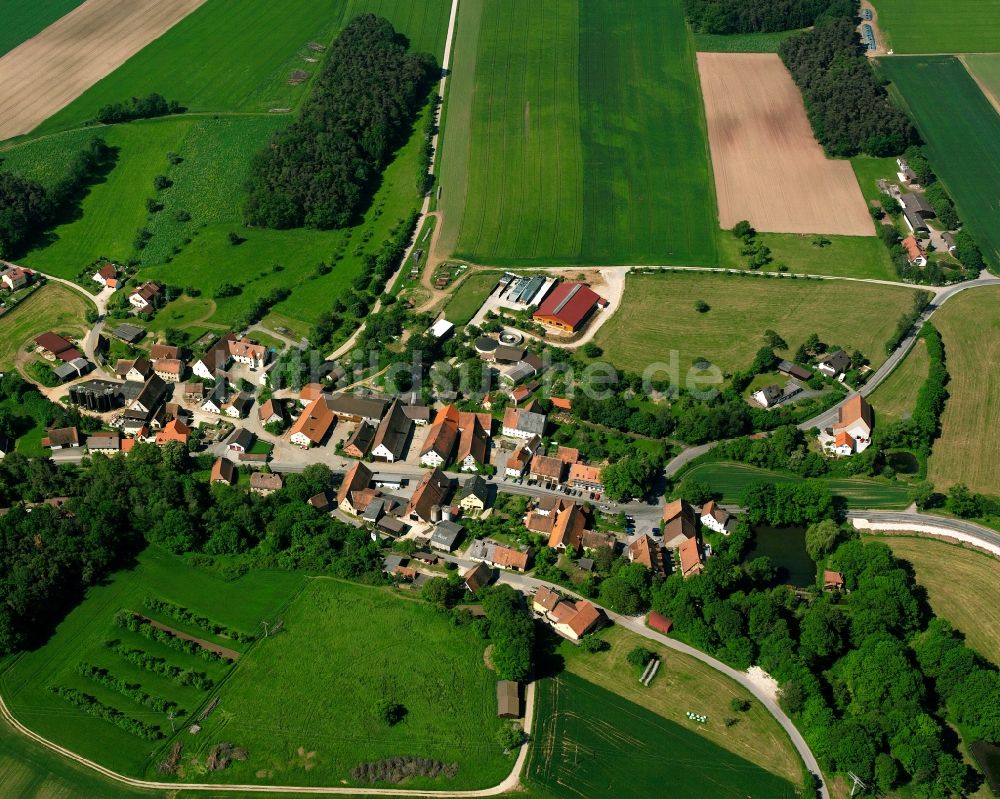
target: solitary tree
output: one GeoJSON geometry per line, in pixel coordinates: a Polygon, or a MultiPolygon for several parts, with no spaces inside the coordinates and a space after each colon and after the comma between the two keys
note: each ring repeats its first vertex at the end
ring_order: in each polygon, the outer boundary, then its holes
{"type": "Polygon", "coordinates": [[[695,302],[694,307],[697,312],[702,313],[707,313],[710,309],[710,305],[705,301],[700,299],[695,302]]]}

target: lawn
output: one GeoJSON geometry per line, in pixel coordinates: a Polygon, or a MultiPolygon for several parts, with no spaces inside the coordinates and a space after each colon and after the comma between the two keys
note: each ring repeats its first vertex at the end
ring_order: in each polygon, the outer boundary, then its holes
{"type": "Polygon", "coordinates": [[[928,477],[941,492],[957,482],[965,482],[971,489],[993,495],[1000,494],[997,477],[996,454],[1000,449],[1000,376],[994,368],[984,368],[984,364],[995,364],[1000,358],[1000,323],[996,311],[1000,298],[1000,287],[991,286],[964,292],[948,301],[934,316],[934,323],[943,337],[947,367],[950,377],[948,388],[949,395],[941,421],[942,435],[934,444],[928,463],[928,477]]]}
{"type": "Polygon", "coordinates": [[[729,678],[694,658],[660,645],[616,625],[600,635],[611,644],[611,649],[602,653],[592,654],[567,644],[560,646],[560,653],[564,655],[567,671],[694,732],[735,755],[762,766],[776,776],[798,783],[802,773],[802,763],[787,735],[775,718],[743,689],[729,678]],[[637,678],[628,680],[634,669],[625,659],[634,646],[640,645],[658,654],[663,661],[656,677],[649,687],[643,687],[637,678]],[[751,710],[739,715],[739,723],[727,728],[720,720],[732,714],[730,703],[733,698],[750,700],[751,710]],[[709,717],[710,723],[703,725],[691,721],[684,715],[687,709],[677,702],[681,695],[696,705],[698,712],[709,717]]]}
{"type": "MultiPolygon", "coordinates": [[[[135,568],[119,572],[104,585],[91,589],[83,602],[68,615],[45,645],[6,661],[0,679],[0,690],[17,720],[46,737],[118,771],[136,776],[153,773],[158,751],[169,745],[169,741],[146,742],[103,720],[87,716],[49,690],[50,686],[63,685],[81,689],[132,717],[160,726],[170,736],[170,723],[163,714],[152,711],[74,672],[81,660],[106,668],[114,675],[141,685],[145,692],[175,701],[192,714],[209,696],[193,686],[182,687],[163,676],[139,669],[103,645],[106,640],[115,640],[166,659],[168,663],[204,672],[217,683],[230,667],[171,649],[113,625],[113,615],[123,607],[155,616],[141,605],[146,597],[152,596],[174,602],[244,632],[256,632],[262,619],[273,618],[304,582],[301,575],[285,572],[254,572],[230,583],[187,566],[179,559],[151,547],[141,556],[135,568]]],[[[170,626],[238,650],[247,648],[158,614],[159,619],[170,626]]]]}
{"type": "Polygon", "coordinates": [[[445,317],[457,325],[467,324],[475,314],[497,284],[499,276],[495,271],[469,274],[452,294],[444,308],[445,317]]]}
{"type": "Polygon", "coordinates": [[[40,32],[49,25],[81,4],[84,0],[6,0],[3,4],[3,24],[0,28],[0,57],[6,53],[40,32]]]}
{"type": "MultiPolygon", "coordinates": [[[[746,799],[752,797],[779,799],[795,797],[798,781],[791,783],[715,745],[685,726],[679,725],[569,672],[541,682],[537,687],[535,741],[526,768],[530,779],[543,785],[558,798],[616,799],[625,796],[669,796],[673,799],[746,799]]],[[[679,712],[689,708],[686,698],[677,696],[679,712]]],[[[709,724],[722,724],[721,718],[710,717],[709,724]]],[[[660,669],[669,668],[669,658],[660,669]]]]}
{"type": "Polygon", "coordinates": [[[911,417],[919,391],[928,376],[929,360],[925,340],[920,338],[900,365],[896,367],[888,379],[877,388],[868,398],[880,419],[887,421],[911,417]]]}
{"type": "Polygon", "coordinates": [[[14,308],[0,317],[0,372],[13,368],[17,353],[29,343],[33,346],[33,339],[38,335],[49,330],[73,336],[83,335],[86,331],[85,315],[87,310],[95,308],[79,292],[55,283],[51,283],[38,289],[14,308]]]}
{"type": "Polygon", "coordinates": [[[1000,6],[992,0],[950,0],[946,3],[936,0],[871,0],[877,10],[879,27],[888,40],[887,45],[899,53],[959,53],[996,51],[1000,40],[1000,6]]]}
{"type": "Polygon", "coordinates": [[[427,603],[398,595],[387,589],[360,586],[322,578],[311,581],[306,590],[282,615],[285,631],[261,642],[241,664],[221,691],[220,713],[209,721],[197,748],[203,753],[213,743],[223,739],[249,748],[250,760],[214,777],[218,781],[329,785],[350,781],[350,769],[359,762],[412,754],[460,764],[455,780],[420,778],[407,783],[413,786],[456,789],[494,786],[510,771],[511,761],[503,756],[495,735],[500,722],[496,717],[495,677],[483,664],[484,643],[470,627],[458,628],[427,603]],[[405,719],[391,728],[376,717],[376,705],[382,698],[401,703],[406,709],[405,719]]]}
{"type": "Polygon", "coordinates": [[[693,37],[694,45],[696,52],[768,53],[776,53],[783,41],[800,33],[800,30],[787,30],[777,32],[722,35],[694,32],[693,37]]]}
{"type": "MultiPolygon", "coordinates": [[[[683,474],[684,478],[706,483],[715,491],[720,492],[724,503],[738,503],[742,489],[751,482],[761,480],[773,483],[799,483],[803,478],[793,474],[768,470],[744,464],[722,461],[709,461],[697,464],[683,474]]],[[[913,501],[910,491],[906,484],[877,479],[857,478],[823,478],[832,495],[843,497],[851,509],[903,509],[913,501]]]]}
{"type": "Polygon", "coordinates": [[[887,198],[879,189],[877,183],[878,179],[886,179],[898,183],[896,176],[898,168],[895,158],[890,157],[884,158],[863,155],[859,155],[850,159],[863,195],[869,203],[876,201],[881,202],[887,198]]]}
{"type": "Polygon", "coordinates": [[[993,54],[979,54],[963,56],[961,60],[1000,113],[1000,53],[993,54]]]}
{"type": "MultiPolygon", "coordinates": [[[[773,261],[760,271],[778,271],[779,264],[787,266],[788,271],[801,274],[814,274],[844,277],[898,280],[887,249],[876,236],[805,235],[790,233],[758,233],[758,239],[771,249],[773,261]]],[[[724,230],[719,233],[720,264],[724,266],[745,266],[746,258],[739,253],[743,243],[728,231],[724,230]]]]}
{"type": "Polygon", "coordinates": [[[790,346],[781,356],[792,354],[815,331],[823,342],[852,351],[858,349],[876,366],[885,360],[885,345],[900,315],[912,306],[912,289],[874,284],[863,286],[864,303],[837,302],[835,298],[857,292],[861,286],[854,283],[695,272],[666,272],[653,274],[632,274],[627,278],[622,306],[599,330],[594,341],[604,349],[604,357],[620,368],[640,373],[650,364],[667,362],[676,354],[682,373],[698,358],[705,358],[727,373],[748,367],[763,342],[763,333],[769,329],[777,331],[790,346]],[[711,307],[707,313],[698,313],[693,306],[701,298],[711,307]]]}
{"type": "Polygon", "coordinates": [[[543,3],[518,0],[509,4],[470,2],[460,6],[455,62],[476,63],[475,79],[458,78],[451,87],[442,154],[442,247],[472,261],[497,264],[606,263],[712,263],[715,259],[715,206],[709,170],[705,128],[692,47],[679,2],[645,0],[624,4],[601,0],[580,4],[565,0],[543,3]]]}
{"type": "Polygon", "coordinates": [[[966,636],[968,644],[994,663],[1000,662],[1000,608],[995,600],[996,587],[1000,579],[1000,562],[990,555],[955,544],[926,537],[887,535],[878,539],[891,547],[896,556],[907,561],[913,566],[918,583],[927,590],[928,600],[935,614],[945,618],[966,636]]]}
{"type": "MultiPolygon", "coordinates": [[[[961,218],[975,236],[987,262],[995,268],[1000,267],[1000,202],[997,195],[1000,182],[1000,117],[961,62],[953,57],[880,58],[879,69],[892,82],[895,93],[903,98],[927,144],[926,148],[933,168],[953,198],[961,218]]],[[[1000,42],[1000,4],[992,3],[999,25],[992,42],[1000,42]]]]}

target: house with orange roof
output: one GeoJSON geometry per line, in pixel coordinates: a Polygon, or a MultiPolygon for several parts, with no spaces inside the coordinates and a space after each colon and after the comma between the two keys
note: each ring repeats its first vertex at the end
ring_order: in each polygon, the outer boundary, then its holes
{"type": "Polygon", "coordinates": [[[119,286],[117,266],[111,263],[105,263],[92,277],[93,281],[104,287],[116,290],[119,286]]]}
{"type": "Polygon", "coordinates": [[[592,466],[581,463],[573,463],[570,468],[567,480],[568,484],[573,488],[589,491],[595,491],[604,492],[604,487],[601,476],[602,471],[600,467],[592,466]]]}
{"type": "Polygon", "coordinates": [[[666,550],[648,535],[644,534],[638,537],[629,544],[626,550],[630,562],[638,562],[657,575],[667,576],[666,550]]]}
{"type": "Polygon", "coordinates": [[[845,583],[843,575],[837,571],[829,570],[824,570],[824,590],[831,591],[843,591],[845,583]]]}
{"type": "Polygon", "coordinates": [[[847,456],[862,452],[870,446],[874,423],[871,405],[859,394],[855,394],[842,404],[838,412],[838,422],[832,427],[821,431],[818,439],[825,452],[832,455],[847,456]]]}
{"type": "Polygon", "coordinates": [[[336,417],[329,407],[324,398],[320,396],[311,402],[302,412],[290,429],[290,442],[305,449],[321,444],[333,426],[336,417]]]}
{"type": "Polygon", "coordinates": [[[927,265],[927,260],[920,242],[913,234],[902,240],[901,244],[906,254],[907,259],[910,264],[921,267],[927,265]]]}
{"type": "Polygon", "coordinates": [[[323,384],[319,383],[310,383],[303,386],[299,394],[299,402],[304,408],[319,398],[323,394],[324,388],[323,384]]]}
{"type": "Polygon", "coordinates": [[[489,565],[514,571],[523,572],[528,569],[531,553],[530,549],[523,552],[515,549],[497,544],[488,544],[485,562],[489,565]]]}
{"type": "Polygon", "coordinates": [[[549,517],[553,519],[548,542],[550,548],[566,551],[576,552],[581,548],[586,520],[581,506],[574,502],[568,502],[549,517]]]}
{"type": "Polygon", "coordinates": [[[679,554],[681,573],[684,578],[701,573],[704,568],[704,564],[702,554],[696,538],[692,538],[684,541],[679,548],[679,554]]]}
{"type": "Polygon", "coordinates": [[[597,628],[604,620],[604,615],[596,606],[584,600],[572,601],[564,598],[554,590],[544,586],[538,588],[532,598],[532,610],[550,624],[556,632],[572,641],[577,642],[589,632],[597,628]]]}
{"type": "Polygon", "coordinates": [[[695,537],[697,530],[695,513],[693,507],[682,498],[665,504],[662,516],[662,536],[664,548],[677,549],[684,541],[695,537]]]}
{"type": "Polygon", "coordinates": [[[368,490],[372,480],[373,473],[364,463],[359,461],[353,465],[345,475],[336,495],[336,502],[341,511],[355,515],[360,512],[358,499],[361,492],[368,490]]]}
{"type": "Polygon", "coordinates": [[[162,446],[169,442],[175,441],[187,446],[191,432],[188,426],[178,419],[174,419],[166,424],[156,435],[155,440],[156,445],[162,446]]]}
{"type": "Polygon", "coordinates": [[[223,457],[219,457],[214,463],[211,471],[210,480],[211,484],[220,483],[225,483],[231,485],[235,482],[236,476],[235,466],[233,462],[223,457]]]}

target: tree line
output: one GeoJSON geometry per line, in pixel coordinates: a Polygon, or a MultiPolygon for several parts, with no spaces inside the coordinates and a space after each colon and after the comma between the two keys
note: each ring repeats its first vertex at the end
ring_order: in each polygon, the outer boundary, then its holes
{"type": "Polygon", "coordinates": [[[101,137],[95,137],[70,159],[63,174],[49,189],[40,183],[9,171],[0,171],[0,257],[10,259],[23,252],[25,248],[59,220],[69,207],[78,200],[84,188],[113,164],[117,151],[107,145],[101,137]]]}
{"type": "Polygon", "coordinates": [[[244,214],[246,224],[276,228],[308,227],[322,229],[345,227],[352,222],[367,201],[379,177],[396,148],[402,144],[421,105],[425,102],[437,66],[430,55],[408,53],[404,41],[386,19],[365,13],[352,20],[337,38],[297,121],[277,132],[252,161],[244,214]]]}
{"type": "Polygon", "coordinates": [[[852,15],[833,18],[782,42],[779,54],[801,91],[808,116],[816,137],[829,155],[847,157],[861,153],[881,157],[900,154],[917,140],[917,134],[906,113],[894,104],[864,55],[852,15]]]}
{"type": "Polygon", "coordinates": [[[111,103],[103,106],[97,111],[97,122],[104,124],[112,124],[132,121],[137,119],[152,118],[173,114],[180,113],[184,110],[176,100],[167,101],[162,95],[154,92],[142,97],[133,97],[124,102],[111,103]]]}
{"type": "Polygon", "coordinates": [[[738,34],[758,32],[774,32],[804,28],[825,20],[841,16],[854,17],[857,7],[857,0],[685,0],[685,10],[688,19],[695,31],[712,34],[738,34]]]}

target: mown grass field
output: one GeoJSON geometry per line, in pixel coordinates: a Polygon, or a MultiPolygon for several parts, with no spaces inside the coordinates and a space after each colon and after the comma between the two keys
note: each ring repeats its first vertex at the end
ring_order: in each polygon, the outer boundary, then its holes
{"type": "MultiPolygon", "coordinates": [[[[759,233],[757,238],[771,250],[773,260],[761,270],[775,272],[782,263],[792,273],[828,275],[846,277],[898,280],[887,249],[878,238],[871,236],[817,236],[788,233],[759,233]]],[[[740,254],[742,242],[724,229],[719,236],[720,265],[745,267],[747,257],[740,254]]]]}
{"type": "Polygon", "coordinates": [[[779,32],[720,35],[694,32],[693,36],[694,46],[697,52],[769,53],[776,53],[784,40],[798,34],[800,30],[788,30],[779,32]]]}
{"type": "Polygon", "coordinates": [[[1000,6],[990,0],[948,0],[947,4],[936,0],[872,0],[878,14],[879,27],[888,39],[887,45],[899,53],[959,53],[996,51],[1000,40],[1000,6]]]}
{"type": "Polygon", "coordinates": [[[484,643],[470,627],[458,628],[429,604],[382,589],[317,578],[283,615],[285,631],[258,644],[222,689],[219,718],[209,720],[198,747],[203,751],[221,739],[247,746],[252,758],[208,779],[230,782],[330,785],[353,782],[348,773],[356,763],[414,754],[460,764],[455,780],[415,778],[409,786],[454,789],[491,786],[500,782],[512,766],[497,742],[495,676],[483,664],[484,643]],[[376,717],[376,703],[382,698],[401,703],[407,710],[404,720],[391,728],[376,717]]]}
{"type": "MultiPolygon", "coordinates": [[[[182,687],[157,674],[140,669],[104,647],[106,640],[117,640],[166,659],[171,664],[202,671],[217,683],[230,667],[171,649],[114,626],[112,617],[123,607],[156,616],[141,605],[147,595],[169,600],[242,631],[255,633],[262,619],[272,619],[303,583],[303,575],[286,572],[255,572],[230,583],[187,566],[180,559],[151,548],[141,555],[137,567],[117,573],[106,585],[91,589],[85,600],[68,615],[45,645],[6,661],[0,677],[0,691],[15,717],[29,728],[58,743],[122,773],[139,776],[155,768],[156,752],[170,743],[144,741],[103,720],[88,716],[49,690],[55,684],[81,689],[132,717],[160,726],[170,736],[170,722],[162,715],[75,673],[75,668],[81,660],[106,668],[114,675],[141,685],[147,693],[171,699],[192,714],[208,697],[208,693],[192,687],[182,687]]],[[[242,652],[247,646],[222,639],[164,616],[159,619],[172,627],[242,652]]]]}
{"type": "Polygon", "coordinates": [[[887,179],[891,181],[898,181],[896,174],[898,166],[894,157],[880,158],[863,155],[859,155],[850,159],[863,195],[869,203],[886,199],[886,196],[879,191],[877,183],[878,179],[887,179]]]}
{"type": "Polygon", "coordinates": [[[42,31],[46,27],[81,4],[84,0],[6,0],[3,4],[3,24],[0,28],[0,56],[42,31]]]}
{"type": "Polygon", "coordinates": [[[669,361],[672,351],[677,351],[682,374],[695,360],[703,357],[727,373],[747,367],[762,344],[764,330],[773,329],[784,338],[790,349],[781,352],[782,357],[794,352],[813,331],[828,345],[860,350],[876,366],[885,360],[885,345],[901,313],[912,305],[912,289],[874,284],[865,286],[866,303],[839,303],[836,298],[856,284],[815,280],[766,278],[701,272],[668,272],[651,274],[633,274],[627,277],[622,306],[599,330],[594,340],[604,349],[604,357],[621,368],[641,373],[650,363],[669,361]],[[701,298],[711,307],[707,313],[698,313],[693,306],[701,298]]]}
{"type": "Polygon", "coordinates": [[[611,644],[612,649],[592,655],[568,644],[561,645],[559,652],[564,655],[567,671],[649,710],[676,724],[689,730],[736,755],[759,765],[776,776],[797,784],[801,777],[802,763],[788,736],[774,717],[744,689],[726,676],[693,658],[655,643],[619,626],[601,632],[601,637],[611,644]],[[634,646],[642,646],[659,655],[663,662],[649,687],[642,686],[634,669],[625,659],[634,646]],[[739,723],[729,728],[721,720],[733,714],[729,703],[736,698],[750,700],[751,709],[739,715],[739,723]],[[708,724],[693,723],[685,715],[686,710],[695,710],[711,719],[708,724]],[[683,696],[692,708],[678,700],[683,696]]]}
{"type": "MultiPolygon", "coordinates": [[[[793,474],[763,469],[745,464],[723,461],[710,461],[697,464],[683,474],[684,478],[707,483],[713,490],[721,493],[723,503],[738,503],[742,491],[748,483],[762,480],[773,483],[799,483],[803,478],[793,474]]],[[[913,501],[910,490],[905,484],[866,478],[823,478],[831,493],[844,498],[852,509],[903,509],[913,501]]]]}
{"type": "Polygon", "coordinates": [[[934,316],[934,323],[944,339],[946,364],[950,377],[948,388],[949,396],[941,420],[942,434],[935,442],[928,463],[928,477],[938,490],[945,490],[956,482],[965,482],[971,489],[993,495],[1000,495],[1000,482],[997,478],[996,454],[1000,449],[1000,378],[995,369],[983,366],[997,363],[1000,358],[1000,322],[996,310],[1000,301],[1000,288],[991,286],[964,292],[948,301],[934,316]]]}
{"type": "Polygon", "coordinates": [[[85,314],[87,310],[95,308],[79,293],[62,285],[51,283],[38,289],[17,306],[0,317],[0,371],[5,371],[13,368],[17,354],[29,343],[33,346],[33,339],[38,335],[50,330],[70,336],[83,335],[86,330],[85,314]]]}
{"type": "MultiPolygon", "coordinates": [[[[794,785],[711,743],[700,735],[575,675],[567,673],[540,682],[536,688],[536,720],[533,745],[526,768],[530,780],[539,782],[558,798],[616,799],[620,797],[665,795],[679,799],[694,799],[711,795],[714,799],[744,799],[748,796],[789,799],[797,794],[794,785]]],[[[688,709],[689,701],[681,694],[674,699],[679,708],[688,709]]],[[[723,723],[714,717],[708,723],[723,723]]],[[[669,660],[660,669],[669,668],[669,660]]]]}
{"type": "Polygon", "coordinates": [[[497,283],[500,275],[494,271],[469,275],[452,294],[444,308],[445,317],[457,325],[467,324],[479,309],[497,283]]]}
{"type": "Polygon", "coordinates": [[[879,386],[868,398],[880,419],[885,421],[907,418],[912,414],[919,391],[927,377],[930,364],[925,341],[919,338],[914,346],[900,365],[895,369],[887,380],[879,386]]]}
{"type": "Polygon", "coordinates": [[[1000,52],[991,54],[978,54],[962,56],[961,60],[997,109],[1000,113],[1000,52]]]}
{"type": "Polygon", "coordinates": [[[1000,578],[1000,562],[985,553],[932,538],[888,535],[878,539],[891,547],[896,556],[907,561],[913,566],[918,583],[927,590],[928,600],[935,614],[949,620],[954,627],[964,633],[968,644],[994,663],[1000,662],[1000,608],[995,601],[996,587],[1000,578]]]}
{"type": "Polygon", "coordinates": [[[462,3],[455,59],[476,64],[475,80],[457,80],[450,88],[450,108],[444,134],[441,206],[446,211],[441,246],[467,259],[485,263],[618,263],[629,262],[712,263],[715,258],[715,207],[709,171],[705,127],[691,42],[678,1],[616,4],[602,0],[580,4],[564,0],[542,4],[521,0],[510,4],[462,3]]]}
{"type": "MultiPolygon", "coordinates": [[[[912,57],[879,59],[879,70],[892,82],[894,91],[902,97],[927,145],[927,152],[935,170],[954,200],[961,218],[975,236],[988,264],[1000,268],[1000,126],[1000,117],[961,62],[953,57],[912,57]]],[[[991,4],[997,19],[997,30],[993,38],[994,46],[1000,41],[1000,5],[991,4]]]]}

